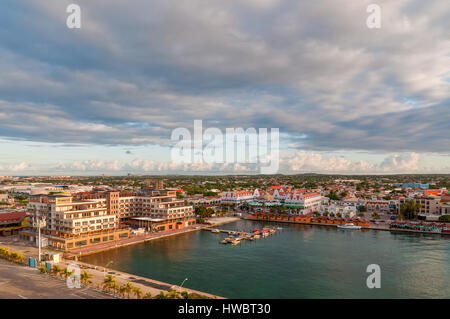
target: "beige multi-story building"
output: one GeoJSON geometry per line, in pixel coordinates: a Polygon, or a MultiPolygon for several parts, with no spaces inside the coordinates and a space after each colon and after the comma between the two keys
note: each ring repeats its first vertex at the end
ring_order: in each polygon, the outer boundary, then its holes
{"type": "Polygon", "coordinates": [[[400,198],[400,200],[399,211],[401,208],[401,204],[402,204],[409,200],[413,200],[417,203],[421,205],[421,208],[417,211],[418,215],[424,215],[422,216],[433,215],[440,215],[440,201],[441,201],[440,197],[416,197],[414,198],[400,198]]]}
{"type": "MultiPolygon", "coordinates": [[[[49,245],[58,249],[69,250],[75,248],[122,239],[130,237],[130,226],[138,226],[145,227],[151,231],[163,231],[182,228],[195,224],[194,207],[185,205],[183,200],[177,200],[175,192],[163,191],[154,191],[144,196],[134,196],[120,197],[119,192],[106,192],[102,197],[82,200],[75,199],[71,196],[58,195],[46,196],[31,196],[28,205],[30,220],[45,219],[46,225],[41,232],[48,240],[49,245]]],[[[27,240],[36,241],[36,232],[32,228],[22,232],[21,237],[27,240]]]]}

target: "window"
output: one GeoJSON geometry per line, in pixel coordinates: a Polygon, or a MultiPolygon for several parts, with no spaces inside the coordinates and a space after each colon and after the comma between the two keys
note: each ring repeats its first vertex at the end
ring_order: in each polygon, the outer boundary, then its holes
{"type": "Polygon", "coordinates": [[[128,237],[128,233],[121,233],[120,235],[119,233],[119,238],[127,238],[128,237]]]}
{"type": "Polygon", "coordinates": [[[87,245],[87,241],[85,240],[81,241],[77,241],[75,244],[76,247],[78,247],[82,246],[87,245]]]}
{"type": "Polygon", "coordinates": [[[90,239],[90,243],[94,244],[95,243],[99,243],[100,241],[100,237],[96,237],[98,238],[94,238],[90,239]]]}

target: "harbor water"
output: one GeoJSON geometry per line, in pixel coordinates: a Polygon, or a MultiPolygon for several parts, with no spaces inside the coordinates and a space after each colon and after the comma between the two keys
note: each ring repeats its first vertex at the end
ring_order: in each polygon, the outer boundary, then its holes
{"type": "Polygon", "coordinates": [[[219,229],[250,231],[255,227],[283,227],[273,235],[253,241],[244,240],[238,246],[226,245],[218,243],[228,234],[215,234],[204,230],[161,239],[83,257],[83,261],[101,266],[114,262],[107,267],[172,284],[179,285],[187,278],[183,286],[229,298],[450,298],[450,237],[436,234],[425,234],[367,230],[340,230],[334,227],[259,222],[240,220],[229,224],[222,225],[219,229]],[[381,288],[368,289],[366,281],[369,275],[366,271],[369,264],[378,264],[381,270],[381,288]]]}

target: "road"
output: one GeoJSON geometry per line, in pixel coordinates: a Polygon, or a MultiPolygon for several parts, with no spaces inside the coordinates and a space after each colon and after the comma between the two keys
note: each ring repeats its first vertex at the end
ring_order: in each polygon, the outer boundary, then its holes
{"type": "Polygon", "coordinates": [[[0,260],[0,299],[110,299],[114,297],[89,288],[75,288],[71,289],[67,287],[66,282],[60,279],[39,273],[36,269],[15,264],[4,260],[0,260]]]}

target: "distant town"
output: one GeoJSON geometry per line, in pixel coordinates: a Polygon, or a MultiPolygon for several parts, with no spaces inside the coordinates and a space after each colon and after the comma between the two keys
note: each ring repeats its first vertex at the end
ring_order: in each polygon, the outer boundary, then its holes
{"type": "Polygon", "coordinates": [[[388,225],[398,228],[398,223],[403,223],[407,229],[410,223],[418,223],[423,230],[426,222],[434,223],[435,231],[445,231],[443,223],[438,227],[436,223],[450,221],[450,210],[449,177],[445,175],[363,176],[332,176],[311,174],[292,176],[179,176],[157,177],[136,176],[114,177],[105,176],[95,177],[74,177],[66,176],[44,177],[18,177],[0,176],[0,236],[16,235],[31,243],[36,243],[36,221],[45,220],[46,224],[42,229],[42,239],[46,245],[65,252],[78,251],[84,247],[112,243],[144,234],[167,233],[193,227],[207,222],[208,218],[231,215],[254,218],[295,220],[296,216],[308,217],[319,223],[328,220],[360,222],[364,225],[388,225]]]}

